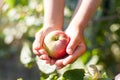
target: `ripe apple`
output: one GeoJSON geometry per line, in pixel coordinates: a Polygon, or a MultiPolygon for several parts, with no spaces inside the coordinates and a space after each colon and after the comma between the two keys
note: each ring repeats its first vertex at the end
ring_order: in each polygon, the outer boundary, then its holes
{"type": "Polygon", "coordinates": [[[47,52],[50,57],[54,59],[57,59],[65,57],[67,55],[66,52],[66,48],[70,40],[70,39],[71,38],[62,31],[58,30],[54,31],[53,31],[47,34],[44,39],[44,48],[47,52]]]}

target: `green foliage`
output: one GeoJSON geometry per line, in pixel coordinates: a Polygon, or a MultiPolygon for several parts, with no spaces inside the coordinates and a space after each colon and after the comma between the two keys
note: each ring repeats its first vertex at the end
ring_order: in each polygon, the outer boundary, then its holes
{"type": "Polygon", "coordinates": [[[22,78],[18,78],[17,80],[24,80],[22,78]]]}
{"type": "Polygon", "coordinates": [[[18,5],[23,5],[23,6],[28,4],[28,0],[5,0],[6,4],[7,4],[11,7],[14,7],[18,5]]]}
{"type": "Polygon", "coordinates": [[[70,70],[66,71],[63,75],[64,80],[83,80],[85,74],[83,73],[85,73],[83,69],[73,69],[75,70],[70,70]]]}

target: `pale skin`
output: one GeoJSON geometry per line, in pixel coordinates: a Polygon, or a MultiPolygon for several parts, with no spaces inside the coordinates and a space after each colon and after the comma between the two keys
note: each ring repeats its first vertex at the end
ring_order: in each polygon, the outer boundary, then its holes
{"type": "Polygon", "coordinates": [[[86,46],[84,38],[84,31],[89,21],[92,17],[100,4],[102,0],[79,0],[78,4],[77,5],[74,13],[70,23],[65,31],[64,31],[71,39],[66,49],[68,56],[62,59],[55,60],[50,58],[47,54],[45,50],[43,49],[42,48],[43,42],[45,35],[52,31],[57,30],[61,30],[63,31],[64,16],[64,12],[65,0],[44,0],[44,11],[45,9],[44,18],[44,25],[43,29],[37,32],[35,38],[34,42],[33,43],[33,52],[41,59],[45,61],[49,64],[55,64],[58,70],[62,68],[68,64],[72,63],[86,51],[86,46]]]}

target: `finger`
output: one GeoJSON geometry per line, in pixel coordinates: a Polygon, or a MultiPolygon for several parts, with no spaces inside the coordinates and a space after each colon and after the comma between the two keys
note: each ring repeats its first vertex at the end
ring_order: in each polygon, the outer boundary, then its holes
{"type": "Polygon", "coordinates": [[[42,54],[44,55],[39,56],[40,59],[45,60],[50,60],[49,56],[46,54],[42,54]]]}
{"type": "Polygon", "coordinates": [[[43,41],[45,33],[44,35],[43,31],[38,31],[40,32],[37,32],[35,36],[35,40],[40,43],[44,42],[43,41]]]}
{"type": "Polygon", "coordinates": [[[43,31],[39,31],[41,32],[37,32],[35,36],[35,43],[36,41],[39,46],[40,49],[43,45],[45,34],[43,31]]]}
{"type": "Polygon", "coordinates": [[[54,65],[56,60],[52,59],[50,61],[50,65],[54,65]]]}
{"type": "Polygon", "coordinates": [[[33,44],[32,49],[34,54],[39,55],[41,54],[38,52],[38,51],[40,47],[40,46],[37,42],[33,42],[33,44]]]}
{"type": "Polygon", "coordinates": [[[65,59],[59,59],[61,60],[57,60],[55,64],[56,66],[57,71],[58,70],[64,67],[66,65],[63,65],[63,60],[65,59]]]}
{"type": "Polygon", "coordinates": [[[86,48],[86,47],[85,43],[81,43],[76,49],[74,53],[71,55],[70,55],[64,59],[63,64],[64,65],[65,65],[69,64],[73,62],[80,56],[85,52],[86,48]]]}
{"type": "Polygon", "coordinates": [[[78,45],[80,41],[76,39],[79,39],[77,38],[72,38],[69,43],[66,49],[66,52],[69,54],[73,54],[73,52],[76,48],[78,45]]]}
{"type": "Polygon", "coordinates": [[[38,50],[41,48],[42,48],[42,42],[44,38],[42,34],[42,32],[37,32],[35,37],[35,41],[33,43],[33,51],[36,55],[40,55],[39,54],[38,50]]]}
{"type": "Polygon", "coordinates": [[[47,63],[45,64],[50,64],[50,59],[48,55],[46,54],[39,56],[40,59],[45,61],[47,63]]]}
{"type": "Polygon", "coordinates": [[[46,60],[46,63],[52,65],[54,65],[56,60],[50,58],[46,51],[44,49],[40,49],[39,51],[41,55],[40,58],[40,59],[45,60],[46,60]]]}
{"type": "Polygon", "coordinates": [[[50,64],[50,61],[48,60],[41,60],[43,61],[47,64],[50,64]]]}
{"type": "Polygon", "coordinates": [[[56,69],[59,70],[63,68],[65,66],[57,66],[56,69]]]}
{"type": "Polygon", "coordinates": [[[46,54],[48,53],[43,49],[41,49],[37,51],[41,54],[41,55],[46,54]]]}
{"type": "Polygon", "coordinates": [[[46,64],[50,64],[50,60],[45,60],[46,64]]]}

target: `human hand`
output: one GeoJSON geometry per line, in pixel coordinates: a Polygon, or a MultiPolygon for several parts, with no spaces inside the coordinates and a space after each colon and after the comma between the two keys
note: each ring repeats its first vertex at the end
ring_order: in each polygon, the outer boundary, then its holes
{"type": "Polygon", "coordinates": [[[74,27],[75,28],[71,27],[73,28],[68,28],[66,31],[66,33],[71,39],[67,47],[66,51],[68,55],[66,58],[57,60],[56,61],[55,63],[57,67],[57,69],[61,69],[62,68],[68,64],[72,63],[85,52],[86,48],[84,37],[83,32],[84,32],[81,28],[80,30],[74,27]]]}
{"type": "Polygon", "coordinates": [[[33,51],[40,59],[44,60],[47,64],[51,64],[51,65],[55,64],[57,69],[61,69],[62,68],[68,64],[72,63],[73,62],[81,55],[85,52],[86,46],[84,40],[83,31],[82,31],[75,29],[71,28],[73,29],[68,29],[67,28],[66,33],[71,39],[67,47],[66,51],[68,55],[66,58],[60,59],[55,60],[51,58],[48,56],[46,51],[42,48],[44,46],[42,46],[45,35],[49,33],[51,31],[56,30],[54,29],[50,29],[50,30],[45,28],[45,29],[40,30],[42,31],[37,32],[35,40],[33,44],[33,51]]]}
{"type": "Polygon", "coordinates": [[[61,30],[61,29],[53,27],[44,27],[44,28],[37,32],[35,38],[34,42],[33,43],[33,50],[34,54],[36,54],[40,59],[45,61],[46,63],[53,64],[55,63],[55,60],[50,58],[47,54],[48,53],[44,50],[43,45],[44,41],[44,37],[50,32],[56,30],[61,30]]]}

